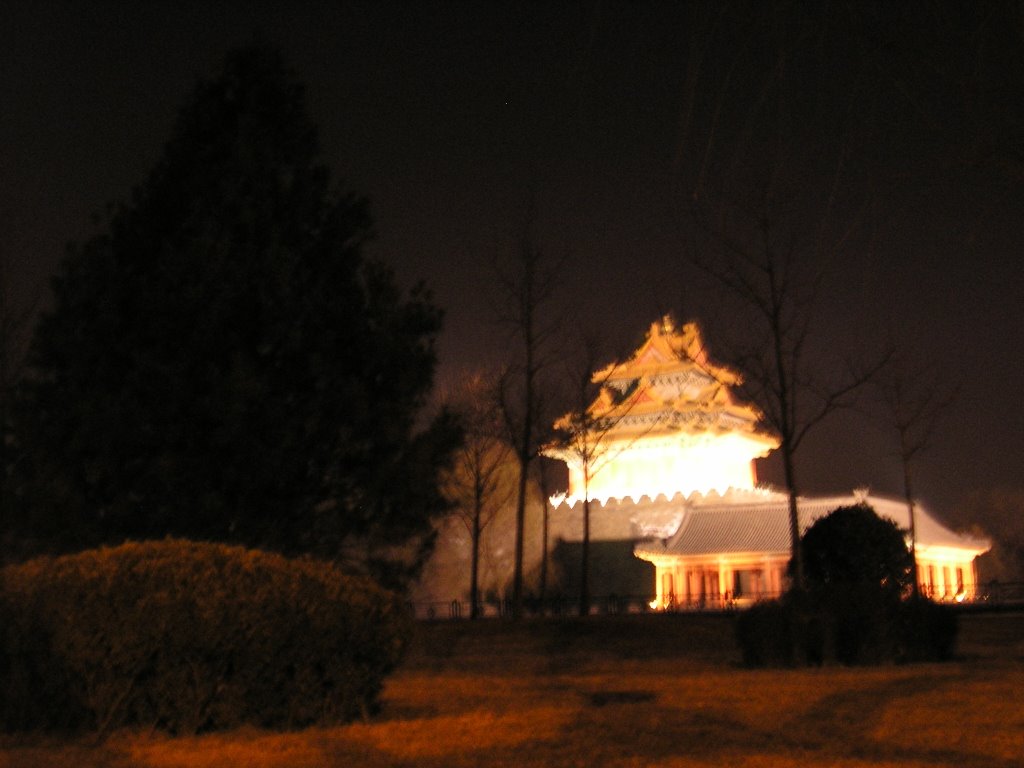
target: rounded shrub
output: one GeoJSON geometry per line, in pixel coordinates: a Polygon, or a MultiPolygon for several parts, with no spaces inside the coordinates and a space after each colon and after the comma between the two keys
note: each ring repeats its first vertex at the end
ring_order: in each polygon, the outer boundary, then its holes
{"type": "Polygon", "coordinates": [[[750,666],[781,666],[830,663],[853,665],[945,660],[952,657],[957,631],[957,617],[951,608],[922,599],[906,599],[912,585],[913,561],[901,530],[892,521],[881,518],[866,504],[839,508],[812,524],[801,540],[806,590],[791,589],[781,600],[756,605],[737,619],[737,639],[745,663],[750,666]]]}
{"type": "Polygon", "coordinates": [[[299,727],[315,723],[343,722],[374,710],[385,675],[398,663],[409,634],[410,620],[399,599],[367,578],[345,574],[332,564],[219,544],[166,540],[119,545],[57,558],[41,558],[3,569],[0,589],[0,673],[9,683],[1,693],[0,723],[6,730],[95,729],[140,725],[187,733],[251,724],[264,727],[299,727]]]}
{"type": "Polygon", "coordinates": [[[812,589],[855,588],[859,591],[872,590],[877,591],[880,599],[898,599],[912,587],[913,560],[902,531],[894,521],[880,517],[868,504],[858,504],[852,506],[840,507],[815,521],[804,534],[800,543],[806,583],[812,589]]]}

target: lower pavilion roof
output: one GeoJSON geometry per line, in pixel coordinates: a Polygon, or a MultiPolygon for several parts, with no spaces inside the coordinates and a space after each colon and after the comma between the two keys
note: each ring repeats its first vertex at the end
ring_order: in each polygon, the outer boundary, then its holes
{"type": "MultiPolygon", "coordinates": [[[[670,555],[694,557],[733,553],[760,555],[788,555],[790,548],[788,498],[784,493],[759,491],[691,498],[686,501],[678,528],[668,538],[650,540],[636,544],[635,553],[642,558],[670,555]]],[[[909,529],[909,513],[905,502],[883,497],[871,496],[864,492],[856,492],[850,495],[823,497],[799,497],[798,508],[801,535],[817,519],[840,507],[864,503],[873,508],[881,517],[891,519],[903,530],[909,529]]],[[[919,548],[944,548],[971,551],[975,556],[990,549],[990,542],[955,533],[938,522],[926,509],[917,504],[915,508],[916,543],[919,548]]]]}

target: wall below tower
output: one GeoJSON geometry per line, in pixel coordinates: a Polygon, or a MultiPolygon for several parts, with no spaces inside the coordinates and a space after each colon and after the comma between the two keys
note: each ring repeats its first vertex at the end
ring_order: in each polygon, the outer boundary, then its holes
{"type": "MultiPolygon", "coordinates": [[[[599,602],[603,599],[642,599],[645,603],[654,597],[655,567],[650,563],[633,556],[634,540],[618,540],[591,541],[589,551],[589,593],[599,602]]],[[[573,600],[579,597],[581,582],[581,564],[582,542],[559,540],[554,543],[551,553],[552,566],[557,576],[557,593],[566,600],[573,600]]]]}

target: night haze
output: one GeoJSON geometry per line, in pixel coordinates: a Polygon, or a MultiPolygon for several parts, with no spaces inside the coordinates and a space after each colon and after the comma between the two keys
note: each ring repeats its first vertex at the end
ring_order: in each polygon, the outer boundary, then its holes
{"type": "MultiPolygon", "coordinates": [[[[277,47],[303,83],[327,162],[344,188],[370,198],[377,236],[368,253],[392,265],[405,285],[424,278],[447,315],[440,343],[439,384],[501,359],[506,332],[495,325],[494,263],[510,258],[527,223],[538,245],[561,265],[558,292],[566,327],[602,337],[608,359],[630,352],[653,321],[667,313],[704,324],[712,357],[726,356],[716,342],[739,331],[730,302],[687,259],[704,241],[692,211],[709,200],[740,200],[764,174],[785,177],[788,222],[807,222],[800,234],[827,239],[824,280],[818,296],[814,354],[824,372],[843,365],[847,352],[868,358],[893,337],[939,371],[938,380],[959,388],[929,450],[916,461],[916,493],[940,515],[953,516],[972,494],[1000,488],[1024,494],[1019,436],[1023,431],[1024,270],[1020,264],[1024,194],[1024,20],[1015,4],[841,4],[828,12],[798,4],[793,14],[751,6],[620,4],[491,5],[370,3],[192,4],[10,3],[0,17],[3,68],[0,74],[0,250],[14,303],[47,302],[47,280],[57,269],[66,243],[91,237],[108,202],[126,202],[157,159],[183,100],[199,79],[214,76],[227,50],[257,39],[277,47]]],[[[901,494],[902,469],[889,432],[858,412],[834,415],[812,432],[798,454],[804,492],[845,492],[862,485],[884,494],[901,494]]],[[[764,479],[780,481],[778,466],[770,458],[760,470],[764,479]]]]}

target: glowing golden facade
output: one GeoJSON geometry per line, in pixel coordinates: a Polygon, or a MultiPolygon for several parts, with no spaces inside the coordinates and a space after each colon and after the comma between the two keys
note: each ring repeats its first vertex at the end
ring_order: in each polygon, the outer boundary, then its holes
{"type": "MultiPolygon", "coordinates": [[[[605,426],[593,438],[594,450],[586,460],[579,450],[551,448],[548,453],[567,462],[570,486],[564,500],[571,505],[583,497],[585,461],[589,463],[589,499],[602,502],[647,496],[724,492],[729,488],[753,489],[756,482],[753,459],[764,457],[779,444],[776,438],[758,429],[760,414],[755,407],[738,401],[731,388],[740,382],[738,373],[710,361],[698,326],[693,322],[677,328],[668,316],[652,325],[641,347],[625,362],[612,364],[594,373],[592,380],[600,385],[600,393],[588,410],[588,422],[605,426]]],[[[571,414],[555,425],[564,427],[571,422],[571,414]]]]}

